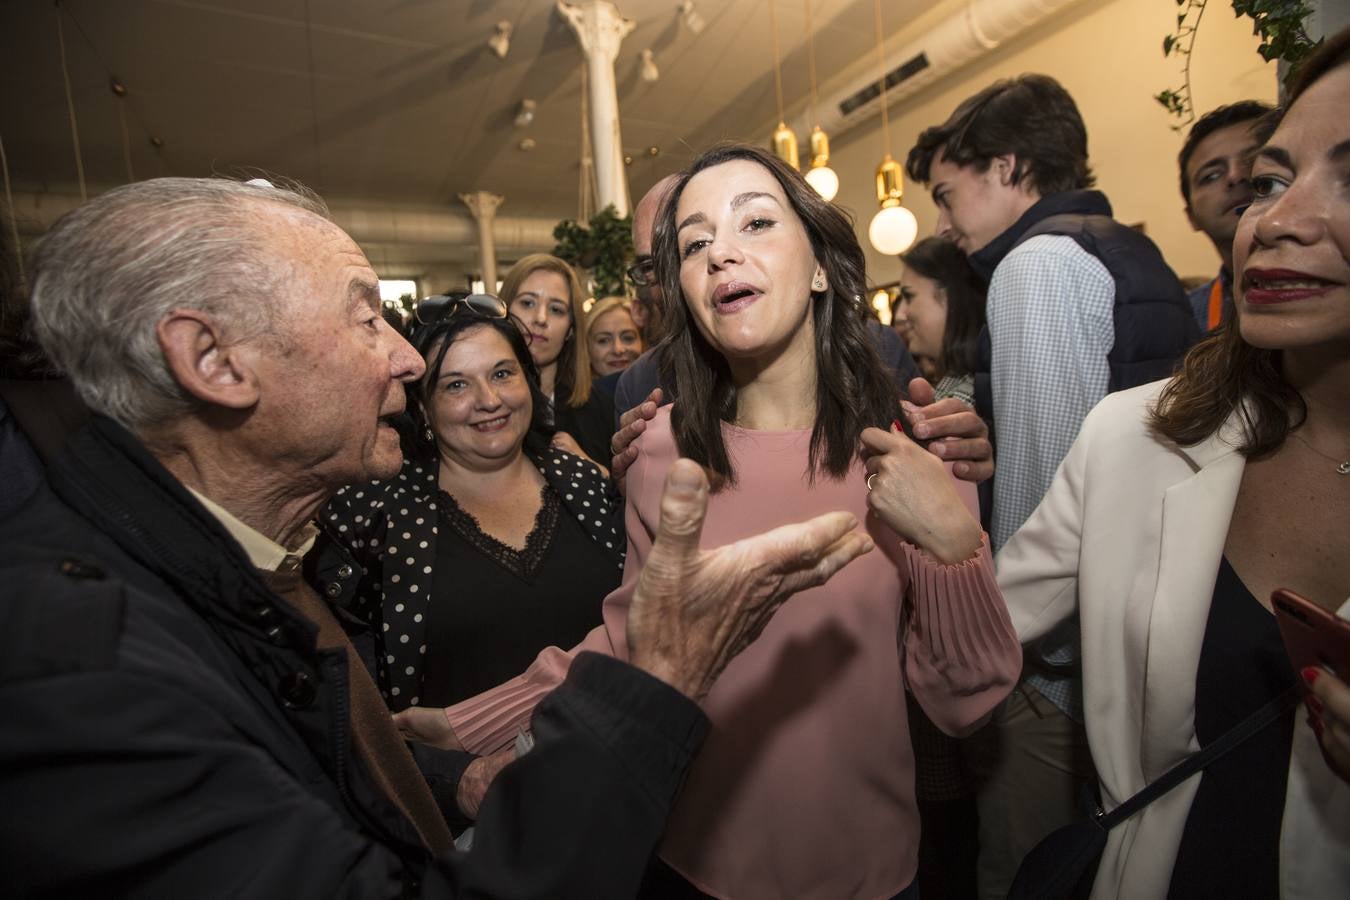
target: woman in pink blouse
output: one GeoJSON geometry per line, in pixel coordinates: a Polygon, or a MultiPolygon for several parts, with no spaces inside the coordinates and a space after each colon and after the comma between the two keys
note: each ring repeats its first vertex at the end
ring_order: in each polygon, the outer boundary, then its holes
{"type": "MultiPolygon", "coordinates": [[[[706,466],[714,486],[702,539],[711,547],[830,510],[857,514],[878,547],[823,586],[792,597],[748,650],[729,665],[704,701],[713,726],[676,804],[643,896],[712,896],[728,898],[887,898],[904,894],[915,877],[919,828],[904,691],[910,690],[937,726],[956,736],[970,732],[1007,695],[1020,669],[1020,649],[994,577],[987,543],[943,463],[888,426],[898,417],[898,400],[864,330],[864,257],[847,219],[778,159],[753,147],[725,146],[705,153],[675,184],[657,222],[653,252],[666,297],[683,297],[668,313],[675,406],[662,409],[639,440],[640,453],[627,474],[628,557],[623,585],[604,602],[604,623],[579,647],[625,656],[626,609],[655,534],[664,473],[679,455],[706,466]]],[[[523,676],[444,711],[456,741],[474,752],[495,752],[513,741],[539,700],[562,680],[573,653],[546,650],[523,676]]],[[[423,736],[444,724],[405,723],[423,736]]]]}

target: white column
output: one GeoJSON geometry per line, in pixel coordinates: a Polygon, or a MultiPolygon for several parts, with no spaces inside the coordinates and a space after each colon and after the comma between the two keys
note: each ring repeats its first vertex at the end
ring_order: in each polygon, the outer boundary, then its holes
{"type": "Polygon", "coordinates": [[[496,294],[497,278],[493,224],[497,208],[504,200],[503,196],[484,191],[469,192],[458,196],[470,210],[477,224],[478,229],[480,260],[484,285],[486,292],[496,294]]]}
{"type": "Polygon", "coordinates": [[[575,4],[557,0],[557,9],[573,29],[587,61],[589,90],[590,125],[597,181],[599,208],[613,204],[619,216],[627,215],[630,207],[624,168],[614,64],[622,41],[635,27],[634,21],[623,18],[610,0],[584,0],[575,4]]]}

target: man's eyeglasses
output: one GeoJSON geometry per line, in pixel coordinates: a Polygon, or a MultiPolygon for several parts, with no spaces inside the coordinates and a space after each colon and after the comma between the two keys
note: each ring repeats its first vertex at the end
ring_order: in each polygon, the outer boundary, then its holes
{"type": "Polygon", "coordinates": [[[656,282],[654,259],[647,257],[638,260],[635,264],[626,270],[627,277],[637,286],[643,287],[654,286],[656,282]]]}
{"type": "Polygon", "coordinates": [[[435,324],[456,314],[459,310],[467,308],[472,314],[485,318],[498,319],[506,318],[508,312],[508,305],[498,297],[487,294],[471,294],[463,292],[453,292],[421,299],[414,310],[414,317],[417,323],[424,326],[435,324]]]}

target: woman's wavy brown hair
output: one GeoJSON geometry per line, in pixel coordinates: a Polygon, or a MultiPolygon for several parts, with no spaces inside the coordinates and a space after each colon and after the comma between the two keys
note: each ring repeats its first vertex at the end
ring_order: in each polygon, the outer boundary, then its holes
{"type": "MultiPolygon", "coordinates": [[[[1289,433],[1303,423],[1307,410],[1301,394],[1283,379],[1281,351],[1256,348],[1242,339],[1236,318],[1193,347],[1183,360],[1180,373],[1165,386],[1149,419],[1149,426],[1160,436],[1182,446],[1194,445],[1214,435],[1233,414],[1239,415],[1243,431],[1242,443],[1238,448],[1245,457],[1259,457],[1280,448],[1289,433]]],[[[1272,135],[1285,113],[1314,82],[1333,70],[1350,63],[1350,27],[1329,38],[1297,71],[1287,102],[1257,127],[1263,143],[1272,135]]],[[[1234,273],[1235,282],[1243,273],[1234,273]]]]}
{"type": "Polygon", "coordinates": [[[780,183],[791,207],[803,224],[816,260],[824,270],[828,283],[827,291],[813,293],[811,301],[817,371],[814,425],[810,442],[808,475],[812,479],[822,471],[837,479],[848,471],[858,452],[860,431],[871,425],[885,429],[898,418],[899,400],[895,384],[881,363],[865,321],[871,316],[865,302],[865,259],[848,216],[814,192],[798,172],[767,151],[747,145],[727,144],[706,151],[676,180],[663,202],[655,224],[653,247],[656,275],[666,298],[677,301],[665,303],[665,376],[676,398],[672,414],[672,429],[680,452],[708,469],[715,490],[736,481],[723,438],[721,422],[734,420],[737,406],[736,389],[725,359],[709,344],[692,320],[680,282],[680,255],[675,221],[680,195],[696,174],[730,161],[744,160],[760,164],[780,183]]]}

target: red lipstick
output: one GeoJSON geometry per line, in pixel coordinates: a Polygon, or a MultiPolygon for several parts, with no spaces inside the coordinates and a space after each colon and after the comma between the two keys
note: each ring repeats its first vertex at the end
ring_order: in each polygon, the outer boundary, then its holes
{"type": "Polygon", "coordinates": [[[1291,302],[1323,295],[1336,287],[1335,283],[1312,275],[1294,270],[1249,268],[1243,273],[1244,301],[1253,305],[1270,305],[1291,302]]]}

